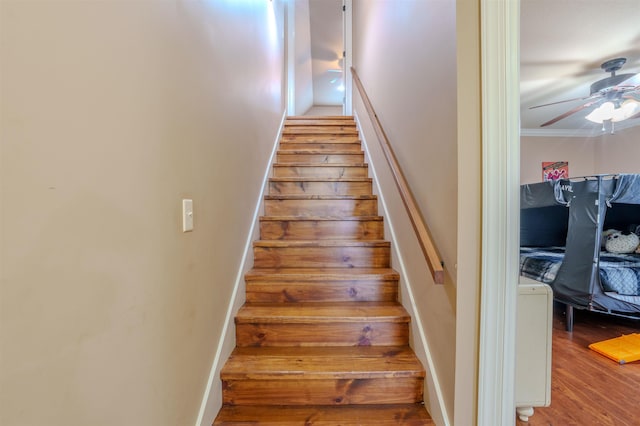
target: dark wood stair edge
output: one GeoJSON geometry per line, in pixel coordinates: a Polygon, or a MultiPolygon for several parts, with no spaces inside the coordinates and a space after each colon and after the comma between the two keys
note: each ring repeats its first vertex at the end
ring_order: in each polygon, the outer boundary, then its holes
{"type": "Polygon", "coordinates": [[[419,425],[428,426],[436,424],[428,413],[423,403],[410,404],[361,405],[357,406],[345,405],[320,406],[316,405],[310,406],[243,406],[223,405],[219,416],[214,421],[213,426],[222,426],[226,424],[243,425],[250,424],[268,426],[290,426],[311,425],[310,421],[335,422],[348,426],[368,426],[361,421],[371,418],[378,419],[377,425],[381,425],[380,420],[388,418],[388,425],[419,425]],[[283,421],[281,417],[285,414],[292,416],[291,420],[283,421]],[[350,418],[345,418],[345,413],[350,418]]]}

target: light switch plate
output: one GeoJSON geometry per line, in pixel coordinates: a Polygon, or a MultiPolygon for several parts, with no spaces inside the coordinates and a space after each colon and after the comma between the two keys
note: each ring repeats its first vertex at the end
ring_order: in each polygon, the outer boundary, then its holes
{"type": "Polygon", "coordinates": [[[193,223],[194,225],[193,216],[193,200],[189,199],[182,199],[183,222],[183,232],[188,232],[193,230],[193,223]]]}

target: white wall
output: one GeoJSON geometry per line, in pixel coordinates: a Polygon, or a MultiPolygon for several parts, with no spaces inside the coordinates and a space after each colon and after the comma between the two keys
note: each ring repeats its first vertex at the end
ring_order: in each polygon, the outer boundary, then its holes
{"type": "Polygon", "coordinates": [[[239,2],[228,0],[193,2],[136,1],[102,2],[88,0],[44,2],[0,1],[1,61],[0,136],[1,143],[0,360],[0,423],[4,426],[194,425],[259,195],[262,180],[284,105],[281,98],[282,56],[282,4],[278,2],[239,2]],[[181,233],[181,198],[194,199],[195,232],[181,233]]]}
{"type": "MultiPolygon", "coordinates": [[[[380,182],[389,210],[388,220],[392,223],[407,266],[406,276],[417,304],[417,312],[432,352],[434,372],[440,382],[444,407],[440,407],[433,389],[427,388],[426,402],[435,418],[452,417],[454,401],[455,351],[455,325],[457,241],[457,163],[458,159],[456,129],[456,48],[455,3],[437,0],[392,1],[378,0],[355,0],[353,4],[354,24],[354,65],[389,138],[445,264],[446,282],[445,286],[434,285],[419,252],[415,250],[415,238],[401,204],[394,195],[395,188],[380,167],[380,182]]],[[[354,101],[354,109],[359,116],[367,116],[362,106],[354,101]]],[[[365,136],[372,147],[378,144],[371,132],[365,136]]],[[[379,161],[374,147],[372,162],[379,161]]]]}

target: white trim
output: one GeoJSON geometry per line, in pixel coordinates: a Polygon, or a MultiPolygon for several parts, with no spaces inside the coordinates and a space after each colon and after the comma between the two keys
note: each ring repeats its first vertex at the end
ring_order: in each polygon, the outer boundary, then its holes
{"type": "Polygon", "coordinates": [[[587,137],[591,137],[600,136],[603,132],[594,133],[594,130],[578,129],[573,130],[567,129],[528,129],[524,128],[520,130],[520,136],[535,137],[580,137],[582,138],[587,137]]]}
{"type": "Polygon", "coordinates": [[[295,89],[296,85],[295,74],[295,60],[296,56],[295,51],[295,2],[285,2],[286,26],[285,30],[286,44],[286,52],[285,52],[287,64],[286,72],[287,90],[287,111],[288,115],[293,116],[295,115],[295,89]]]}
{"type": "MultiPolygon", "coordinates": [[[[609,128],[610,124],[605,126],[605,130],[603,132],[601,124],[588,129],[548,129],[536,128],[532,129],[528,128],[524,128],[520,130],[520,135],[530,137],[579,137],[583,138],[600,137],[604,135],[611,134],[611,132],[609,128]]],[[[615,134],[619,131],[638,126],[638,125],[633,122],[635,120],[629,120],[625,122],[615,123],[615,134]]]]}
{"type": "Polygon", "coordinates": [[[431,415],[434,419],[441,418],[445,426],[450,426],[451,424],[439,381],[427,339],[417,308],[411,285],[400,249],[397,244],[397,240],[393,225],[387,207],[383,193],[378,180],[375,165],[371,160],[371,156],[368,147],[367,141],[361,126],[358,114],[355,110],[353,113],[365,153],[369,161],[367,161],[374,182],[377,189],[378,197],[384,213],[385,220],[389,230],[392,242],[397,258],[404,288],[409,300],[409,305],[407,308],[412,317],[412,327],[417,328],[417,332],[420,342],[425,353],[427,366],[427,380],[432,380],[435,391],[438,404],[438,415],[434,416],[433,409],[435,407],[430,407],[431,415]]]}
{"type": "Polygon", "coordinates": [[[515,421],[514,379],[515,375],[515,333],[518,273],[519,215],[519,96],[519,0],[481,0],[482,134],[483,166],[482,189],[482,276],[481,289],[478,396],[478,425],[513,425],[515,421]]]}
{"type": "Polygon", "coordinates": [[[222,359],[224,348],[230,344],[231,340],[235,338],[233,327],[233,322],[237,309],[236,305],[238,297],[238,293],[244,278],[245,271],[248,269],[247,264],[248,259],[251,252],[254,237],[259,221],[259,216],[262,209],[262,205],[274,159],[278,146],[285,120],[287,116],[286,109],[283,114],[270,157],[263,177],[262,186],[254,212],[252,224],[249,230],[244,250],[229,303],[221,335],[210,371],[205,390],[196,422],[196,426],[210,426],[215,418],[204,419],[208,407],[213,411],[217,412],[221,406],[221,401],[217,401],[213,400],[211,391],[213,384],[218,376],[223,362],[227,359],[222,359]]]}

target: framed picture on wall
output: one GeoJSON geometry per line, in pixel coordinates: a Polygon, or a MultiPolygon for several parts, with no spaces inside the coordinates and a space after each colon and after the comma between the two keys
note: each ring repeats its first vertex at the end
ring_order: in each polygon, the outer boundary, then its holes
{"type": "Polygon", "coordinates": [[[569,172],[568,161],[558,161],[554,162],[542,162],[542,173],[543,181],[548,181],[552,180],[568,178],[569,176],[569,172]]]}

